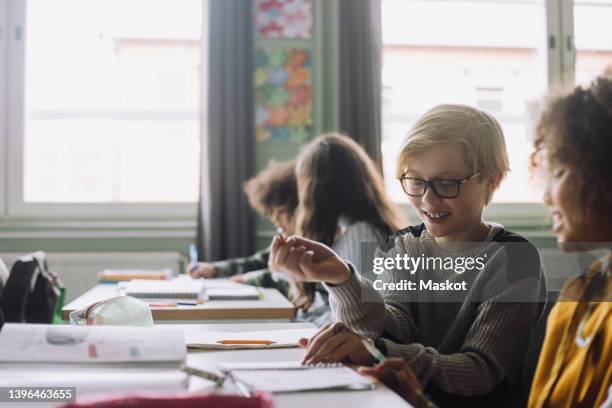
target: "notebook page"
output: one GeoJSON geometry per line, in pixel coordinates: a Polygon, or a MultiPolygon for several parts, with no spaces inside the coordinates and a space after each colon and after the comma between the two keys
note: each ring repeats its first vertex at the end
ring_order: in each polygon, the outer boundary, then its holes
{"type": "MultiPolygon", "coordinates": [[[[303,329],[271,330],[240,332],[226,332],[220,331],[198,330],[195,328],[191,328],[185,331],[185,339],[188,347],[223,349],[258,348],[289,347],[297,347],[298,340],[301,338],[309,338],[313,336],[317,333],[317,329],[313,328],[303,329]],[[262,340],[275,342],[270,345],[226,345],[218,343],[222,340],[262,340]]],[[[255,368],[261,368],[260,364],[255,368]]]]}
{"type": "Polygon", "coordinates": [[[311,366],[305,365],[298,361],[285,361],[281,362],[233,362],[219,363],[217,366],[221,372],[228,372],[236,370],[306,370],[311,368],[311,366]]]}
{"type": "Polygon", "coordinates": [[[351,369],[345,366],[339,366],[335,367],[311,367],[307,369],[291,370],[256,370],[232,371],[231,375],[234,381],[241,382],[251,389],[276,393],[282,393],[304,391],[339,389],[361,390],[365,390],[374,388],[373,383],[366,377],[360,375],[351,369]]]}
{"type": "Polygon", "coordinates": [[[183,330],[167,327],[91,326],[29,324],[6,323],[0,333],[0,362],[23,362],[92,363],[127,362],[174,362],[178,364],[185,359],[186,353],[183,330]]]}

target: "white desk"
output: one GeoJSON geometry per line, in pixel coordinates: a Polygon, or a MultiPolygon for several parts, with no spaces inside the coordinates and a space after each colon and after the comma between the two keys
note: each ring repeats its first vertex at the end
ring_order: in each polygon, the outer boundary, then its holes
{"type": "MultiPolygon", "coordinates": [[[[381,384],[377,384],[376,389],[361,391],[318,391],[282,394],[273,395],[276,408],[314,408],[339,407],[362,408],[382,407],[386,408],[405,407],[411,406],[393,392],[381,384]]],[[[252,350],[227,350],[219,351],[189,350],[187,360],[190,366],[212,372],[218,372],[216,364],[224,362],[293,361],[301,360],[305,350],[296,348],[252,350]]],[[[236,331],[277,330],[293,328],[304,328],[315,327],[309,323],[251,323],[247,324],[217,324],[195,325],[181,325],[186,328],[201,330],[236,331]]],[[[195,376],[191,376],[189,392],[206,392],[226,394],[239,394],[231,381],[227,380],[222,388],[216,388],[213,383],[195,376]]],[[[17,404],[7,403],[0,403],[0,408],[14,406],[18,406],[22,408],[50,408],[58,405],[54,403],[22,403],[17,404]]]]}
{"type": "MultiPolygon", "coordinates": [[[[411,406],[396,394],[379,383],[376,389],[367,391],[319,391],[282,394],[277,394],[273,396],[276,407],[281,408],[312,408],[341,407],[362,408],[383,407],[387,408],[411,406]]],[[[188,354],[188,364],[193,367],[215,372],[217,364],[223,362],[291,361],[301,360],[305,350],[297,348],[288,348],[286,349],[252,350],[234,350],[210,351],[190,350],[188,354]]],[[[234,331],[275,330],[290,328],[302,328],[315,327],[309,323],[270,323],[268,324],[213,324],[201,325],[198,329],[205,330],[234,331]]],[[[199,379],[193,379],[189,390],[194,391],[205,389],[212,392],[239,394],[231,382],[227,381],[222,389],[211,388],[211,382],[199,379]]]]}
{"type": "MultiPolygon", "coordinates": [[[[161,308],[151,307],[153,318],[156,322],[162,321],[166,323],[223,320],[265,320],[288,321],[294,317],[296,308],[277,289],[262,288],[263,299],[259,300],[224,301],[209,301],[197,306],[181,306],[170,308],[161,308]]],[[[99,284],[64,307],[62,311],[62,318],[68,321],[70,312],[84,308],[94,303],[111,298],[118,295],[117,284],[99,284]]]]}

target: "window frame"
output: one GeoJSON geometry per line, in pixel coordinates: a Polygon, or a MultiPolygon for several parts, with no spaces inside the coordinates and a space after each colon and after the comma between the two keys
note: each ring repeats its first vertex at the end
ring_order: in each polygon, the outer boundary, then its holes
{"type": "MultiPolygon", "coordinates": [[[[23,134],[23,115],[24,69],[25,39],[15,40],[16,30],[24,30],[26,0],[0,0],[0,31],[0,119],[0,213],[0,221],[4,222],[20,219],[19,226],[31,219],[33,224],[39,225],[41,220],[80,220],[99,222],[103,219],[123,220],[128,223],[133,220],[150,220],[162,222],[177,220],[194,220],[198,204],[128,203],[27,203],[22,201],[23,185],[22,172],[23,134]]],[[[548,47],[548,65],[547,69],[549,89],[573,86],[576,53],[574,45],[573,20],[574,0],[545,0],[548,47]]],[[[521,222],[544,222],[544,205],[539,203],[523,203],[517,204],[493,203],[487,212],[497,219],[521,222]]],[[[201,99],[201,123],[206,123],[206,83],[202,80],[201,99]]],[[[202,0],[203,9],[202,33],[207,31],[208,0],[202,0]]],[[[205,68],[207,40],[202,35],[202,66],[205,68]]],[[[202,146],[202,158],[206,147],[202,146]]],[[[206,132],[205,125],[200,132],[206,132]]]]}
{"type": "Polygon", "coordinates": [[[0,166],[0,217],[5,216],[6,207],[5,203],[6,197],[5,193],[6,185],[6,181],[8,177],[6,163],[7,155],[6,151],[8,127],[6,113],[8,107],[7,98],[8,69],[9,63],[7,42],[10,34],[9,28],[8,5],[8,0],[0,0],[0,16],[5,16],[0,18],[0,161],[3,163],[0,166]]]}
{"type": "MultiPolygon", "coordinates": [[[[6,208],[0,215],[8,219],[28,219],[32,220],[51,219],[120,220],[155,220],[159,221],[178,220],[194,220],[197,213],[197,203],[157,203],[153,202],[141,203],[68,203],[47,202],[35,203],[25,202],[23,198],[24,136],[25,71],[26,23],[26,0],[0,0],[0,5],[7,7],[7,25],[15,35],[5,36],[7,52],[6,65],[7,90],[5,107],[0,114],[6,114],[6,139],[2,145],[7,147],[4,153],[0,147],[0,153],[5,159],[0,174],[6,173],[4,186],[0,180],[0,198],[5,195],[6,208]]],[[[200,101],[206,101],[205,87],[200,88],[200,101]]],[[[202,0],[203,15],[208,16],[207,1],[202,0]]],[[[206,35],[202,35],[201,46],[202,55],[205,51],[206,35]]],[[[205,33],[207,29],[203,21],[201,33],[205,33]]],[[[206,109],[203,102],[200,111],[206,109]]],[[[201,122],[201,132],[205,130],[201,122]]]]}
{"type": "MultiPolygon", "coordinates": [[[[547,90],[567,89],[573,87],[575,83],[575,69],[576,51],[574,45],[573,18],[574,0],[544,0],[546,32],[547,60],[547,90]]],[[[507,202],[492,202],[485,212],[487,218],[515,227],[536,228],[546,228],[550,225],[549,215],[545,205],[540,202],[511,203],[507,202]]],[[[413,222],[419,218],[406,202],[398,202],[400,206],[413,222]]],[[[516,0],[497,0],[501,2],[516,2],[516,0]]],[[[488,0],[476,0],[485,2],[488,0]]]]}

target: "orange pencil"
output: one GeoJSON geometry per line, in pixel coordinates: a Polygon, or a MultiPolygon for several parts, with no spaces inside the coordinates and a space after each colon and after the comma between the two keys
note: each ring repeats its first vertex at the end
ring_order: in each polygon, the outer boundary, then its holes
{"type": "Polygon", "coordinates": [[[221,340],[216,343],[219,343],[225,345],[270,345],[275,343],[274,341],[264,340],[221,340]]]}

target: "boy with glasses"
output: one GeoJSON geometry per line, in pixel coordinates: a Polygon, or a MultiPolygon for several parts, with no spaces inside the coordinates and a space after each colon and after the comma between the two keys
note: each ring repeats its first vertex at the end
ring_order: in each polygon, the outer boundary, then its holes
{"type": "Polygon", "coordinates": [[[372,282],[343,260],[327,247],[299,237],[277,238],[273,241],[270,262],[273,269],[286,271],[300,281],[323,281],[330,294],[330,305],[338,323],[325,327],[311,339],[302,341],[302,346],[309,347],[303,362],[311,363],[344,361],[369,366],[375,362],[363,341],[370,340],[386,357],[400,357],[406,360],[427,393],[443,406],[494,406],[510,392],[521,370],[531,333],[546,297],[546,289],[537,251],[526,239],[505,229],[501,225],[483,221],[483,212],[509,168],[504,138],[500,126],[494,118],[479,110],[464,105],[440,105],[427,112],[416,123],[407,137],[400,154],[397,174],[410,203],[424,223],[399,232],[391,250],[384,255],[391,259],[407,254],[412,257],[451,259],[483,259],[484,267],[463,272],[441,268],[406,272],[396,266],[375,277],[387,283],[399,283],[411,277],[415,282],[431,281],[453,283],[465,282],[467,290],[459,295],[445,291],[427,291],[393,290],[393,285],[385,285],[385,290],[376,291],[372,282]]]}

